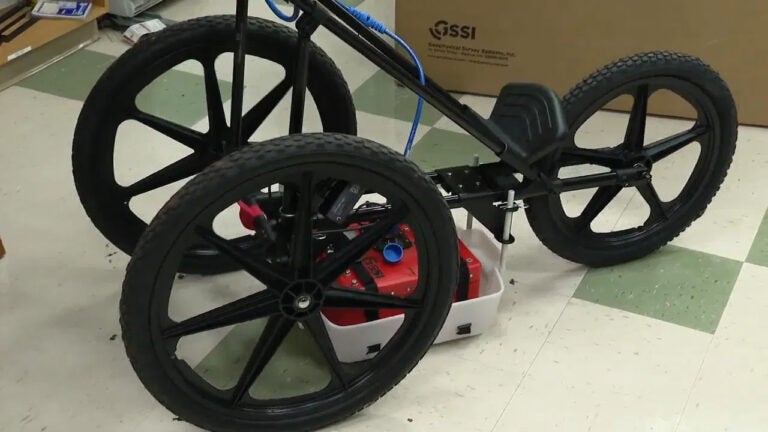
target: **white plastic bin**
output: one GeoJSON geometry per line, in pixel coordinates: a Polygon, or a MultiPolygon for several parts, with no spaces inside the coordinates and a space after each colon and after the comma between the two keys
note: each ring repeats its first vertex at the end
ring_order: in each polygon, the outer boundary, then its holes
{"type": "MultiPolygon", "coordinates": [[[[499,247],[485,232],[477,230],[459,230],[459,237],[482,263],[483,269],[479,298],[454,303],[442,329],[435,342],[438,343],[478,335],[486,331],[495,321],[500,300],[504,290],[504,283],[498,267],[499,247]]],[[[402,324],[403,315],[388,318],[351,326],[338,326],[325,319],[326,326],[340,362],[354,362],[374,357],[379,348],[383,348],[402,324]]]]}

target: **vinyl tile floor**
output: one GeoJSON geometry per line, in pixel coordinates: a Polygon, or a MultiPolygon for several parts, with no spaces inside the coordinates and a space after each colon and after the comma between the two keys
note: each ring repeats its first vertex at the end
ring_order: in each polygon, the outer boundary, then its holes
{"type": "MultiPolygon", "coordinates": [[[[435,346],[408,378],[377,403],[329,431],[681,431],[764,431],[768,422],[768,187],[768,130],[741,126],[735,159],[726,181],[704,215],[670,245],[636,262],[594,270],[560,259],[542,246],[530,229],[522,211],[513,223],[516,241],[507,257],[504,279],[516,281],[506,291],[493,326],[483,335],[435,346]]],[[[73,129],[85,97],[102,72],[127,48],[116,32],[105,30],[98,41],[0,93],[0,233],[9,255],[0,262],[0,431],[193,431],[197,428],[177,420],[145,391],[134,374],[121,344],[117,305],[128,257],[105,240],[89,221],[78,200],[72,179],[70,157],[73,129]]],[[[416,99],[326,32],[319,32],[317,40],[346,74],[358,112],[359,134],[402,151],[416,99]]],[[[148,86],[138,103],[182,125],[197,128],[206,122],[202,67],[183,63],[148,86]]],[[[425,170],[470,162],[475,153],[488,162],[495,157],[430,106],[422,119],[412,159],[425,170]]],[[[155,164],[178,157],[178,150],[155,132],[133,124],[120,129],[115,159],[117,176],[136,179],[155,164]]],[[[197,353],[196,369],[204,374],[222,365],[236,369],[256,327],[239,326],[224,334],[206,350],[197,353]]],[[[649,212],[638,193],[627,188],[595,223],[608,228],[634,224],[649,212]]],[[[234,3],[217,0],[169,0],[156,11],[173,20],[233,12],[234,3]]],[[[579,138],[603,145],[622,138],[628,115],[601,111],[586,125],[579,138]]],[[[695,158],[696,154],[678,157],[656,176],[663,196],[695,158]]],[[[259,132],[263,138],[285,134],[289,104],[285,99],[259,132]]],[[[137,211],[148,220],[180,183],[137,203],[137,211]]],[[[394,21],[392,0],[364,0],[359,6],[390,24],[394,21]]],[[[651,118],[646,131],[661,136],[686,127],[685,121],[651,118]]],[[[461,101],[488,116],[494,98],[456,94],[461,101]]],[[[269,87],[247,74],[246,102],[264,94],[269,87]]],[[[222,92],[228,99],[231,79],[226,58],[217,64],[222,92]]],[[[584,205],[590,196],[574,193],[563,199],[574,206],[584,205]]],[[[266,6],[254,1],[251,14],[271,18],[266,6]]],[[[190,285],[224,284],[191,278],[190,285]]],[[[319,128],[319,121],[309,115],[308,128],[319,128]]],[[[210,379],[226,382],[232,378],[219,374],[210,379]]]]}

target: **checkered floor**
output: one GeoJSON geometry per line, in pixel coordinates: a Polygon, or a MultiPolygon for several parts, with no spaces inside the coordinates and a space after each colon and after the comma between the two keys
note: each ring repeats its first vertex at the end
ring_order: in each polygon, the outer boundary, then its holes
{"type": "MultiPolygon", "coordinates": [[[[349,431],[762,431],[768,423],[768,233],[768,131],[743,126],[730,175],[705,215],[669,246],[643,260],[607,269],[587,269],[554,256],[535,239],[521,211],[513,224],[517,241],[508,257],[507,277],[516,279],[502,301],[495,325],[485,335],[434,347],[412,374],[378,403],[332,430],[349,431]]],[[[72,131],[84,98],[99,75],[126,47],[117,33],[105,31],[98,42],[1,93],[3,144],[0,148],[0,233],[8,251],[0,281],[0,431],[126,430],[177,431],[195,429],[176,420],[146,393],[131,370],[120,342],[116,306],[127,257],[105,242],[83,213],[73,189],[69,159],[72,131]]],[[[344,71],[358,109],[359,134],[401,150],[409,132],[415,98],[326,32],[316,39],[344,71]]],[[[140,104],[182,124],[197,128],[206,120],[200,66],[183,64],[156,82],[138,99],[140,104]]],[[[468,163],[475,153],[488,162],[495,157],[438,112],[427,107],[412,158],[425,169],[468,163]]],[[[128,144],[117,148],[118,176],[137,177],[176,154],[149,132],[131,125],[119,132],[128,144]]],[[[233,11],[234,3],[210,0],[167,1],[158,11],[172,20],[233,11]]],[[[610,227],[630,222],[638,216],[640,199],[628,192],[600,223],[610,227]]],[[[610,135],[627,123],[624,114],[602,113],[588,131],[590,139],[610,141],[610,135]]],[[[205,353],[199,367],[232,360],[226,356],[249,329],[234,329],[213,351],[205,353]]],[[[285,101],[256,138],[284,135],[289,101],[285,101]]],[[[365,0],[361,8],[392,24],[393,0],[365,0]]],[[[171,194],[171,190],[151,195],[136,205],[149,218],[171,194]]],[[[271,84],[262,78],[247,80],[246,101],[255,101],[271,84]]],[[[456,95],[483,115],[489,115],[493,98],[456,95]]],[[[675,126],[675,120],[655,119],[648,127],[660,133],[675,126]]],[[[254,1],[252,14],[271,18],[265,5],[254,1]]],[[[220,77],[227,77],[228,59],[222,59],[220,77]]],[[[319,120],[309,117],[308,128],[318,130],[319,120]]],[[[231,87],[222,80],[225,96],[231,87]]]]}

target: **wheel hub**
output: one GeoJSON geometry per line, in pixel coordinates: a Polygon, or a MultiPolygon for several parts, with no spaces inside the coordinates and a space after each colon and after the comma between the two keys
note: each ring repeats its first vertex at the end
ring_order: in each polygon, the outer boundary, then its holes
{"type": "Polygon", "coordinates": [[[280,302],[280,309],[284,316],[291,319],[298,320],[308,317],[321,308],[324,299],[322,286],[319,282],[312,280],[299,280],[294,282],[286,288],[281,297],[280,302]]]}

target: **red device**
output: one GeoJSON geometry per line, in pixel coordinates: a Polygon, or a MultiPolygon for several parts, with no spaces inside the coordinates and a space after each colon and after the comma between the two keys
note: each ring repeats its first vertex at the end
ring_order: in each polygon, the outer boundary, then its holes
{"type": "MultiPolygon", "coordinates": [[[[418,283],[418,254],[413,233],[408,225],[402,224],[398,230],[389,234],[385,240],[365,254],[363,258],[336,280],[337,285],[347,288],[364,290],[406,298],[413,293],[418,283]],[[396,244],[394,255],[385,255],[387,247],[391,243],[396,244]]],[[[460,273],[454,303],[479,297],[482,267],[480,262],[463,242],[459,239],[460,273]]],[[[391,309],[371,310],[349,309],[323,309],[322,313],[334,324],[344,326],[360,324],[402,314],[402,310],[391,309]]],[[[272,234],[268,221],[264,213],[258,205],[240,201],[240,220],[245,228],[256,231],[263,231],[268,235],[272,234]]],[[[318,259],[325,259],[325,252],[318,259]]],[[[349,227],[354,229],[358,227],[354,224],[349,227]]]]}
{"type": "MultiPolygon", "coordinates": [[[[335,281],[341,287],[364,290],[401,297],[407,297],[413,293],[418,282],[418,254],[413,234],[408,225],[400,225],[400,232],[387,241],[396,241],[403,246],[402,260],[395,263],[387,262],[380,248],[374,248],[365,254],[362,259],[335,281]]],[[[454,302],[463,301],[479,297],[482,267],[479,261],[464,243],[459,240],[459,253],[461,260],[459,281],[454,302]]],[[[373,310],[345,309],[323,309],[323,313],[328,320],[339,326],[346,326],[359,324],[402,314],[402,310],[389,309],[373,310]]]]}

